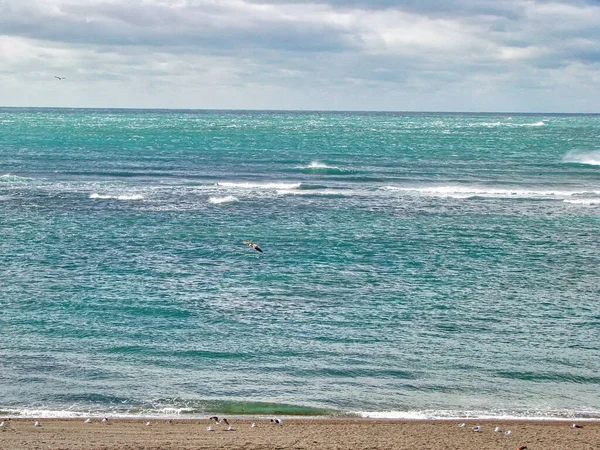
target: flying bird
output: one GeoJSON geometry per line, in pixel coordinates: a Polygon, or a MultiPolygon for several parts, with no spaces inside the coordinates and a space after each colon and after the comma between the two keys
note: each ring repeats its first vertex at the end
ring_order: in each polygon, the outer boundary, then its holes
{"type": "Polygon", "coordinates": [[[243,244],[248,245],[249,247],[254,249],[261,253],[263,253],[263,251],[257,244],[252,242],[253,241],[243,241],[243,244]]]}
{"type": "Polygon", "coordinates": [[[208,419],[210,420],[214,420],[216,424],[221,424],[219,423],[223,422],[228,425],[230,424],[226,418],[222,418],[220,421],[219,418],[217,416],[213,416],[208,419]]]}
{"type": "Polygon", "coordinates": [[[53,77],[59,80],[62,80],[67,79],[65,77],[55,76],[53,77]]]}

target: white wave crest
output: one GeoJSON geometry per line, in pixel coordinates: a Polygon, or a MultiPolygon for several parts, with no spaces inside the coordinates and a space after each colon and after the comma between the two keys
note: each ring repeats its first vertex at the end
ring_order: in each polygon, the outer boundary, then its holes
{"type": "Polygon", "coordinates": [[[296,168],[301,169],[324,169],[343,170],[339,167],[335,166],[331,166],[317,161],[312,161],[309,165],[303,166],[299,166],[296,168]]]}
{"type": "Polygon", "coordinates": [[[89,198],[92,199],[113,199],[125,201],[128,200],[142,200],[145,198],[141,195],[137,194],[131,194],[111,195],[107,195],[95,193],[92,193],[89,198]]]}
{"type": "Polygon", "coordinates": [[[508,410],[488,411],[437,410],[424,410],[420,411],[387,411],[367,412],[363,411],[355,413],[359,416],[365,418],[388,419],[423,420],[461,420],[476,419],[483,420],[487,419],[504,420],[512,420],[516,419],[523,420],[556,421],[571,421],[575,420],[583,422],[597,422],[598,418],[588,418],[589,412],[583,411],[579,412],[563,411],[562,410],[550,411],[543,410],[537,411],[512,411],[508,410]]]}
{"type": "Polygon", "coordinates": [[[209,202],[213,204],[226,204],[235,203],[239,201],[236,197],[229,195],[231,196],[221,197],[211,197],[209,198],[209,202]]]}
{"type": "Polygon", "coordinates": [[[179,417],[181,414],[185,414],[189,418],[204,417],[200,415],[187,414],[193,410],[186,408],[179,408],[167,407],[158,409],[146,410],[142,410],[134,413],[121,411],[115,411],[103,409],[96,410],[88,408],[82,407],[79,409],[72,408],[60,410],[30,408],[16,409],[4,409],[6,416],[10,416],[18,418],[57,419],[64,419],[90,417],[94,417],[99,418],[103,417],[118,418],[154,418],[158,419],[162,418],[166,419],[179,417]]]}
{"type": "Polygon", "coordinates": [[[581,152],[577,151],[571,151],[566,154],[563,159],[563,162],[568,163],[577,163],[591,165],[600,165],[600,151],[581,152]]]}
{"type": "Polygon", "coordinates": [[[559,189],[539,190],[533,190],[521,188],[504,188],[489,186],[491,187],[460,186],[445,185],[441,186],[408,187],[394,186],[381,186],[380,190],[395,191],[401,194],[416,195],[436,197],[466,198],[477,197],[504,198],[541,198],[560,199],[574,196],[591,195],[600,195],[600,190],[563,190],[559,189]]]}
{"type": "Polygon", "coordinates": [[[17,176],[18,175],[9,174],[5,174],[0,176],[0,182],[22,182],[30,180],[29,178],[17,176]]]}
{"type": "Polygon", "coordinates": [[[237,182],[218,182],[217,186],[229,188],[256,190],[264,189],[269,190],[279,190],[298,189],[302,183],[253,183],[247,182],[241,183],[237,182]]]}
{"type": "Polygon", "coordinates": [[[597,199],[568,199],[562,200],[566,203],[581,205],[585,205],[589,206],[594,205],[600,205],[600,198],[595,198],[597,199]]]}
{"type": "Polygon", "coordinates": [[[491,128],[498,127],[540,127],[548,125],[545,121],[540,121],[533,123],[519,123],[498,121],[496,122],[477,122],[469,124],[470,127],[478,127],[478,126],[491,128]]]}

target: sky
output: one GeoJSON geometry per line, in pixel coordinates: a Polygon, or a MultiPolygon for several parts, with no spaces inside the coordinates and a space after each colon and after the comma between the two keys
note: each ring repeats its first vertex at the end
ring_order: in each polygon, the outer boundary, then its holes
{"type": "Polygon", "coordinates": [[[245,0],[0,0],[0,106],[310,110],[549,112],[584,113],[600,112],[600,0],[245,0]]]}

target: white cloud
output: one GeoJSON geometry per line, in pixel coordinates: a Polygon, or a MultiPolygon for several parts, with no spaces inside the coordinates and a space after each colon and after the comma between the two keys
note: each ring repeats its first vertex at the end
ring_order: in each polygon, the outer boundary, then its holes
{"type": "Polygon", "coordinates": [[[600,8],[594,2],[513,0],[501,3],[489,1],[405,1],[320,1],[155,0],[0,0],[0,105],[173,107],[212,108],[487,110],[531,110],[592,111],[600,101],[596,85],[600,71],[600,8]],[[55,84],[54,73],[68,77],[65,83],[55,84]]]}

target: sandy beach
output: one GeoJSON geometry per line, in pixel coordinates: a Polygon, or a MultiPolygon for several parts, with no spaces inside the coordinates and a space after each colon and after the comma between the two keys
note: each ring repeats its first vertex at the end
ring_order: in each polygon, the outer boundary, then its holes
{"type": "Polygon", "coordinates": [[[412,421],[356,419],[286,419],[279,426],[263,418],[229,419],[232,429],[228,431],[228,425],[211,423],[208,419],[167,420],[141,419],[110,419],[104,423],[98,418],[93,418],[91,423],[84,423],[84,419],[39,419],[40,426],[34,426],[34,419],[11,419],[0,433],[0,450],[62,449],[275,449],[405,449],[516,450],[525,445],[530,450],[583,450],[600,449],[600,422],[581,422],[582,428],[572,428],[573,422],[559,421],[538,422],[528,421],[465,421],[465,427],[459,427],[459,421],[412,421]],[[481,431],[473,431],[474,426],[481,426],[481,431]],[[499,426],[502,431],[493,431],[499,426]],[[213,431],[206,431],[209,425],[213,431]]]}

